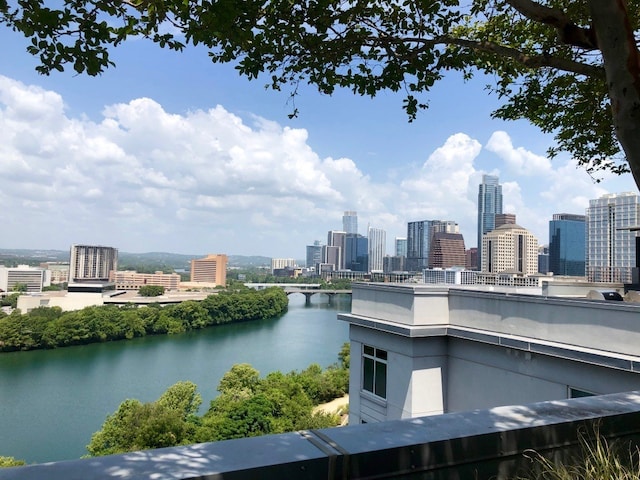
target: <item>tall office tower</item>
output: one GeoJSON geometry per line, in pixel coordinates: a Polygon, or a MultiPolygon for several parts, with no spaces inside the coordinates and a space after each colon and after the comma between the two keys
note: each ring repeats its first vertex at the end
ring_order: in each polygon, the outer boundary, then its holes
{"type": "Polygon", "coordinates": [[[334,256],[336,257],[334,261],[329,261],[325,256],[325,263],[330,263],[334,264],[336,270],[345,270],[345,262],[346,238],[346,233],[343,231],[332,231],[334,230],[328,232],[327,247],[337,247],[338,249],[337,255],[332,254],[332,259],[334,256]]]}
{"type": "Polygon", "coordinates": [[[343,231],[347,234],[358,234],[357,211],[345,211],[343,217],[343,231]]]}
{"type": "Polygon", "coordinates": [[[407,258],[406,267],[408,271],[421,271],[428,266],[430,246],[432,236],[436,233],[459,233],[459,227],[457,223],[453,221],[431,220],[422,220],[424,221],[409,222],[407,232],[407,258]]]}
{"type": "Polygon", "coordinates": [[[465,248],[463,236],[458,233],[451,233],[437,232],[432,236],[429,258],[429,268],[448,268],[456,266],[465,267],[465,248]]]}
{"type": "Polygon", "coordinates": [[[632,283],[632,269],[636,264],[636,241],[637,232],[628,229],[640,225],[640,197],[632,192],[617,194],[607,194],[597,199],[590,200],[586,213],[586,266],[587,276],[590,281],[615,282],[632,283]]]}
{"type": "Polygon", "coordinates": [[[369,227],[368,230],[368,259],[369,263],[368,268],[368,272],[382,272],[384,267],[384,258],[386,254],[386,232],[381,229],[369,227]]]}
{"type": "Polygon", "coordinates": [[[586,218],[584,215],[570,214],[562,213],[564,214],[554,214],[549,224],[549,271],[556,275],[575,276],[585,276],[586,239],[585,222],[586,218]]]}
{"type": "Polygon", "coordinates": [[[548,245],[542,245],[544,246],[539,246],[538,251],[538,272],[546,275],[549,271],[549,249],[548,245]]]}
{"type": "Polygon", "coordinates": [[[466,250],[465,255],[465,270],[478,270],[478,248],[473,247],[466,250]]]}
{"type": "Polygon", "coordinates": [[[516,224],[516,215],[511,213],[497,213],[495,216],[495,227],[493,228],[497,228],[503,225],[514,224],[516,224]]]}
{"type": "Polygon", "coordinates": [[[400,257],[402,256],[405,257],[407,256],[407,238],[405,237],[396,237],[395,240],[395,256],[400,257]]]}
{"type": "Polygon", "coordinates": [[[306,267],[311,268],[315,268],[315,265],[323,262],[323,247],[320,241],[316,240],[313,245],[306,246],[306,267]]]}
{"type": "Polygon", "coordinates": [[[191,282],[212,283],[216,285],[226,285],[227,257],[225,254],[210,254],[206,257],[201,259],[193,259],[191,262],[191,274],[190,278],[191,282]]]}
{"type": "Polygon", "coordinates": [[[485,234],[482,240],[482,272],[495,273],[509,272],[530,275],[537,273],[538,267],[538,241],[529,231],[516,224],[502,226],[485,234]]]}
{"type": "Polygon", "coordinates": [[[499,177],[490,175],[483,175],[482,182],[479,186],[478,199],[478,225],[477,236],[478,258],[479,266],[483,265],[482,252],[482,240],[484,235],[496,228],[495,221],[496,214],[502,214],[503,206],[502,187],[499,183],[499,177]]]}
{"type": "Polygon", "coordinates": [[[117,271],[118,249],[104,246],[82,245],[76,244],[71,246],[70,255],[69,278],[69,283],[73,283],[85,281],[89,281],[108,282],[110,278],[110,273],[117,271]]]}
{"type": "Polygon", "coordinates": [[[347,232],[345,242],[345,269],[355,271],[366,272],[368,268],[368,238],[358,234],[348,234],[347,232]]]}
{"type": "Polygon", "coordinates": [[[323,261],[322,263],[324,271],[334,271],[338,270],[341,262],[341,248],[337,246],[324,245],[323,248],[323,261]]]}

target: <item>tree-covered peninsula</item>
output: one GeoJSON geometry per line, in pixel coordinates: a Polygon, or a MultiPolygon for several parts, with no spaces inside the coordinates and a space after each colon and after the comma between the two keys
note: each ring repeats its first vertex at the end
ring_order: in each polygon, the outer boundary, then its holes
{"type": "Polygon", "coordinates": [[[280,433],[307,429],[331,427],[340,424],[340,415],[318,411],[314,407],[321,403],[341,397],[348,391],[349,344],[345,344],[340,353],[340,363],[323,370],[319,365],[315,364],[300,372],[294,371],[284,374],[279,371],[273,372],[260,379],[258,371],[248,364],[235,364],[221,379],[218,386],[219,395],[211,401],[208,410],[202,415],[197,415],[202,399],[193,382],[179,382],[168,388],[156,401],[145,403],[132,399],[122,402],[116,412],[107,417],[101,429],[94,433],[87,448],[90,456],[100,456],[141,450],[280,433]]]}
{"type": "Polygon", "coordinates": [[[58,307],[39,307],[23,315],[16,309],[9,315],[0,318],[0,352],[53,348],[119,340],[158,334],[176,334],[221,324],[270,318],[280,315],[286,311],[289,299],[281,288],[271,288],[258,291],[247,289],[230,292],[222,291],[201,301],[186,301],[178,304],[162,307],[156,303],[144,308],[130,305],[120,307],[112,305],[87,307],[81,310],[64,312],[58,307]]]}

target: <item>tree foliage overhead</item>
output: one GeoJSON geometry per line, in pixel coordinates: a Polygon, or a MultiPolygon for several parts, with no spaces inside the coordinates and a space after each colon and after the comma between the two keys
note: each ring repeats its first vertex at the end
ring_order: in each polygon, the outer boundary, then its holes
{"type": "Polygon", "coordinates": [[[427,106],[429,89],[451,70],[462,72],[467,78],[480,71],[496,81],[489,86],[505,103],[492,115],[505,119],[525,118],[545,132],[554,133],[557,143],[549,152],[569,151],[590,172],[606,169],[619,173],[631,170],[640,186],[640,58],[635,38],[637,32],[640,0],[577,0],[474,0],[465,3],[454,0],[201,0],[196,2],[173,0],[62,0],[53,7],[43,0],[0,1],[0,21],[30,38],[29,52],[40,57],[39,72],[47,74],[70,65],[77,71],[95,75],[112,65],[108,50],[131,36],[144,36],[164,47],[180,50],[189,44],[206,46],[213,62],[233,62],[240,73],[250,78],[266,76],[274,89],[290,88],[294,95],[299,82],[309,82],[328,95],[337,87],[345,87],[360,95],[374,96],[382,90],[403,91],[405,109],[412,119],[420,108],[427,106]]]}

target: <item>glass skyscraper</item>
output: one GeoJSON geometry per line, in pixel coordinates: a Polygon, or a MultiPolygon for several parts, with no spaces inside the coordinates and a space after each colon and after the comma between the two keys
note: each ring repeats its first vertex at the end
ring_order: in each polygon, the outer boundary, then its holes
{"type": "Polygon", "coordinates": [[[343,217],[343,231],[347,234],[357,234],[358,232],[357,211],[345,211],[343,217]]]}
{"type": "Polygon", "coordinates": [[[585,276],[586,241],[585,220],[585,215],[565,214],[554,214],[549,224],[549,271],[556,275],[575,276],[585,276]]]}
{"type": "Polygon", "coordinates": [[[368,232],[368,250],[369,272],[374,272],[376,271],[383,272],[383,260],[386,254],[386,232],[381,229],[369,227],[368,232]]]}
{"type": "Polygon", "coordinates": [[[457,223],[453,221],[431,220],[422,220],[424,221],[409,222],[407,232],[407,248],[406,252],[407,260],[406,267],[408,271],[420,272],[428,266],[431,243],[431,239],[434,234],[439,232],[448,233],[459,233],[459,227],[457,223]]]}
{"type": "Polygon", "coordinates": [[[603,282],[615,282],[632,283],[632,268],[636,266],[636,240],[637,232],[629,230],[640,225],[640,197],[636,194],[628,192],[617,194],[607,194],[597,199],[590,200],[586,215],[586,264],[587,276],[590,281],[603,282]]]}
{"type": "Polygon", "coordinates": [[[503,206],[502,187],[499,183],[499,177],[491,175],[483,175],[482,182],[479,186],[478,199],[478,229],[477,234],[478,260],[479,266],[482,265],[482,239],[484,234],[490,232],[496,228],[495,221],[496,214],[503,214],[503,206]]]}

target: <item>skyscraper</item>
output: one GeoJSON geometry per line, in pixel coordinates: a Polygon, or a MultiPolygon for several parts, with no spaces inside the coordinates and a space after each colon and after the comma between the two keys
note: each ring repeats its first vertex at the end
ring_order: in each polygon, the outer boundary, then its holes
{"type": "Polygon", "coordinates": [[[422,220],[424,221],[409,222],[407,232],[407,260],[406,267],[408,271],[421,271],[428,266],[431,240],[434,233],[442,232],[445,233],[459,233],[459,227],[457,223],[453,221],[431,220],[422,220]]]}
{"type": "Polygon", "coordinates": [[[436,232],[432,236],[429,258],[429,268],[450,268],[456,266],[465,267],[465,248],[463,236],[458,233],[454,233],[436,232]]]}
{"type": "Polygon", "coordinates": [[[345,211],[343,217],[343,231],[347,234],[357,234],[358,232],[357,215],[357,211],[345,211]]]}
{"type": "Polygon", "coordinates": [[[405,237],[396,237],[395,240],[395,256],[399,256],[398,257],[402,256],[406,257],[407,255],[407,238],[405,237]]]}
{"type": "Polygon", "coordinates": [[[364,272],[368,271],[368,238],[358,234],[346,234],[345,245],[345,268],[348,270],[364,272]]]}
{"type": "Polygon", "coordinates": [[[640,224],[640,197],[631,192],[617,194],[607,194],[597,199],[590,200],[586,215],[586,264],[587,276],[590,281],[615,282],[632,283],[632,269],[636,264],[636,240],[637,232],[628,230],[640,224]]]}
{"type": "Polygon", "coordinates": [[[322,253],[323,251],[323,247],[320,241],[316,240],[313,245],[306,245],[306,267],[311,268],[315,268],[316,264],[323,263],[323,257],[322,253]]]}
{"type": "Polygon", "coordinates": [[[328,232],[327,247],[324,251],[328,253],[323,262],[332,264],[335,266],[334,270],[341,270],[345,269],[346,232],[342,231],[335,231],[333,230],[328,232]],[[329,248],[334,247],[336,248],[329,248]]]}
{"type": "Polygon", "coordinates": [[[368,250],[369,272],[382,272],[384,265],[384,257],[386,253],[386,232],[381,229],[369,227],[368,232],[368,250]]]}
{"type": "Polygon", "coordinates": [[[584,215],[568,214],[565,213],[561,214],[554,214],[549,224],[549,271],[556,275],[575,276],[585,276],[586,239],[585,222],[586,218],[584,215]]]}
{"type": "Polygon", "coordinates": [[[508,224],[491,231],[484,235],[482,241],[482,259],[481,268],[482,272],[495,273],[509,272],[530,275],[537,273],[538,269],[538,241],[529,231],[516,224],[508,224]]]}
{"type": "Polygon", "coordinates": [[[482,265],[482,240],[484,235],[496,228],[495,221],[496,214],[502,214],[503,206],[502,187],[499,183],[499,177],[491,175],[483,175],[482,182],[479,186],[478,199],[478,226],[477,235],[478,257],[479,265],[482,265]]]}

